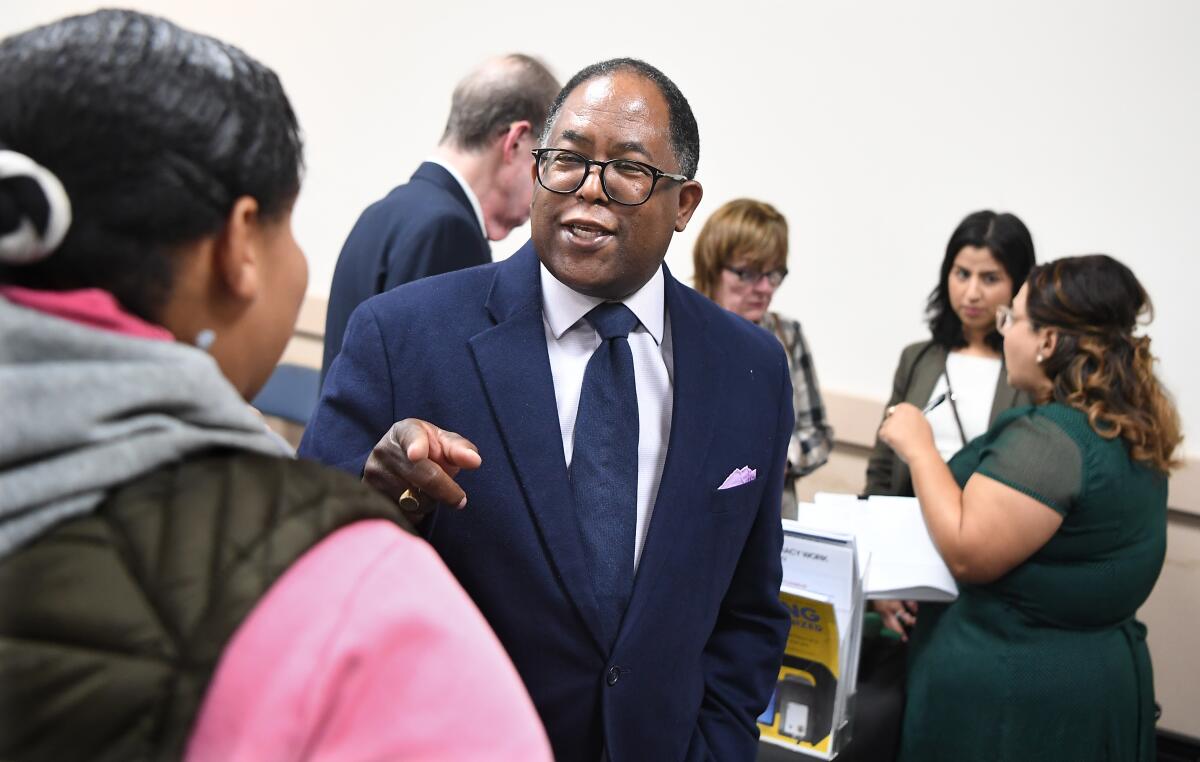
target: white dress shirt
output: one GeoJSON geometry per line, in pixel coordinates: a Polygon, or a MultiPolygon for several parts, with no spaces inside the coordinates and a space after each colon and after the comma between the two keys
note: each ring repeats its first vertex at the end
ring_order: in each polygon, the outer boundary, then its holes
{"type": "Polygon", "coordinates": [[[990,417],[1002,364],[999,359],[967,355],[960,352],[950,352],[947,357],[945,374],[939,377],[931,394],[930,400],[947,390],[947,375],[954,392],[954,407],[947,400],[926,416],[934,433],[935,445],[943,459],[947,461],[970,441],[989,430],[990,417]],[[956,409],[963,428],[961,433],[954,415],[956,409]]]}
{"type": "MultiPolygon", "coordinates": [[[[641,323],[627,337],[633,357],[639,421],[637,508],[634,556],[635,571],[640,559],[664,467],[671,426],[673,399],[673,367],[669,321],[665,308],[665,278],[661,267],[643,287],[623,301],[641,323]]],[[[604,299],[579,294],[559,281],[542,265],[540,269],[543,319],[565,458],[569,466],[572,457],[575,423],[586,365],[602,339],[583,317],[604,299]]]]}
{"type": "Polygon", "coordinates": [[[424,161],[435,164],[446,170],[456,181],[462,189],[474,211],[485,241],[487,239],[486,224],[481,205],[475,193],[457,169],[445,161],[432,155],[424,161]]]}

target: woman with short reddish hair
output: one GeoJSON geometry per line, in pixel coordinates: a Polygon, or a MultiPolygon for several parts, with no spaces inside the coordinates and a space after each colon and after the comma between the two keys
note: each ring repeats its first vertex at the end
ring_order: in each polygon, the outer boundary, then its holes
{"type": "Polygon", "coordinates": [[[704,224],[694,247],[694,281],[697,289],[721,306],[771,332],[783,345],[787,355],[793,388],[793,404],[796,421],[789,447],[782,512],[785,518],[796,518],[795,479],[810,473],[826,463],[833,446],[833,432],[826,419],[813,362],[798,321],[769,310],[774,293],[787,275],[788,231],[786,219],[770,204],[750,199],[738,199],[725,204],[712,214],[704,224]]]}

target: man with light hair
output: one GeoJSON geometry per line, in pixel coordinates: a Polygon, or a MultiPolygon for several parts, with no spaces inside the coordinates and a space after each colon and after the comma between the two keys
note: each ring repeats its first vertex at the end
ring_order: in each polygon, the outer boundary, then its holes
{"type": "Polygon", "coordinates": [[[420,165],[407,184],[399,186],[364,211],[345,242],[336,266],[327,310],[322,379],[339,351],[350,315],[361,302],[374,295],[411,281],[492,261],[489,241],[500,241],[528,219],[533,186],[531,152],[560,84],[541,62],[527,55],[511,54],[489,60],[460,81],[454,91],[445,131],[433,154],[420,165]]]}

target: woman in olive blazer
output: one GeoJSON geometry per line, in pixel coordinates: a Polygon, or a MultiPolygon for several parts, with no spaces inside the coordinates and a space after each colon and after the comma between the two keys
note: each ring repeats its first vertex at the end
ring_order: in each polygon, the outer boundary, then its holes
{"type": "MultiPolygon", "coordinates": [[[[947,389],[950,383],[938,384],[947,371],[947,361],[951,354],[997,359],[1001,362],[988,422],[989,426],[1007,408],[1030,403],[1029,397],[1009,387],[1002,352],[1003,340],[994,323],[997,306],[1009,305],[1035,262],[1033,242],[1027,227],[1015,215],[984,210],[966,216],[950,237],[940,269],[940,279],[928,298],[927,313],[931,339],[907,346],[902,352],[887,407],[907,402],[924,409],[936,388],[947,389]]],[[[865,494],[913,496],[909,469],[888,445],[877,438],[867,468],[865,494]]],[[[986,400],[984,387],[974,386],[970,396],[977,401],[986,400]]],[[[960,419],[958,427],[965,447],[968,438],[960,419]]],[[[973,408],[981,419],[982,407],[973,408]]]]}
{"type": "MultiPolygon", "coordinates": [[[[922,408],[928,401],[938,380],[945,371],[948,348],[932,340],[927,340],[909,345],[903,350],[894,378],[891,396],[888,401],[887,409],[905,401],[922,408]]],[[[865,494],[913,496],[913,489],[909,469],[888,445],[877,437],[868,465],[865,494]]],[[[1008,384],[1006,371],[1003,366],[996,385],[989,421],[989,426],[1000,413],[1010,408],[1030,404],[1031,400],[1025,392],[1016,390],[1008,384]]]]}

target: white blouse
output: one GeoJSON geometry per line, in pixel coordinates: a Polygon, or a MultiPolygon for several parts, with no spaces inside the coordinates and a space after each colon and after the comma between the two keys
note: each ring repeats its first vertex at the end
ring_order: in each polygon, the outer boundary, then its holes
{"type": "Polygon", "coordinates": [[[936,446],[943,459],[947,461],[967,443],[986,432],[989,426],[991,411],[1002,366],[1001,359],[966,355],[960,352],[952,352],[947,355],[946,371],[937,381],[930,396],[931,400],[947,390],[947,374],[954,394],[953,405],[948,399],[926,416],[932,428],[936,446]],[[963,429],[960,433],[959,421],[963,429]]]}

